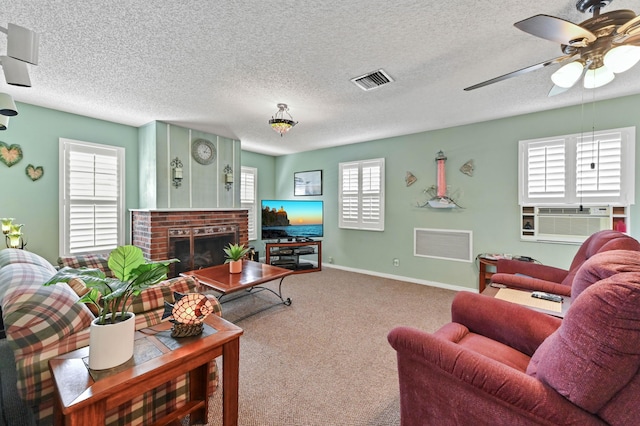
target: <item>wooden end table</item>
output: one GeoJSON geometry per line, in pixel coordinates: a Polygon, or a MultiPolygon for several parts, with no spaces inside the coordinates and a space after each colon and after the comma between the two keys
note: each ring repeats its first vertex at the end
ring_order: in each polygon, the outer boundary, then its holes
{"type": "Polygon", "coordinates": [[[122,365],[109,370],[89,371],[84,359],[88,357],[88,346],[49,360],[55,390],[54,413],[54,424],[70,426],[104,425],[106,412],[130,400],[134,397],[163,384],[183,374],[189,374],[189,394],[187,403],[158,421],[153,425],[166,425],[190,414],[190,423],[207,423],[208,411],[208,401],[207,388],[209,377],[207,364],[222,354],[223,360],[223,425],[228,426],[237,425],[238,413],[238,398],[239,338],[244,333],[242,329],[216,315],[210,315],[205,320],[205,331],[203,335],[184,338],[170,338],[171,323],[167,322],[136,332],[136,350],[142,345],[145,349],[140,356],[135,351],[133,358],[122,365]]]}
{"type": "MultiPolygon", "coordinates": [[[[243,267],[241,273],[229,273],[229,264],[224,264],[182,273],[181,275],[193,277],[201,284],[208,288],[220,293],[217,297],[222,304],[222,298],[229,294],[238,292],[242,290],[251,291],[255,289],[259,291],[266,290],[272,293],[280,299],[280,302],[252,313],[248,316],[254,315],[272,307],[282,304],[289,306],[292,302],[290,298],[283,298],[282,293],[282,282],[285,277],[294,273],[294,271],[287,269],[267,264],[247,260],[243,260],[243,267]],[[279,279],[278,293],[267,287],[265,287],[259,285],[279,279]]],[[[247,317],[236,320],[236,322],[247,317]]]]}

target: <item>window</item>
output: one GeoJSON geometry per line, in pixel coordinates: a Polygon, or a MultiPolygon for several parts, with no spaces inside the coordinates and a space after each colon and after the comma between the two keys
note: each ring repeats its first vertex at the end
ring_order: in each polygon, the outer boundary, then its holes
{"type": "Polygon", "coordinates": [[[89,252],[107,252],[124,243],[124,148],[63,139],[60,139],[60,255],[71,255],[89,252]]]}
{"type": "Polygon", "coordinates": [[[384,158],[343,163],[339,163],[339,228],[384,231],[384,158]]]}
{"type": "Polygon", "coordinates": [[[246,167],[241,167],[241,207],[248,209],[248,240],[257,240],[257,172],[258,172],[256,168],[246,167]]]}
{"type": "Polygon", "coordinates": [[[567,205],[588,204],[628,205],[634,203],[635,161],[635,126],[583,134],[574,134],[551,138],[519,141],[519,205],[563,204],[567,205]]]}

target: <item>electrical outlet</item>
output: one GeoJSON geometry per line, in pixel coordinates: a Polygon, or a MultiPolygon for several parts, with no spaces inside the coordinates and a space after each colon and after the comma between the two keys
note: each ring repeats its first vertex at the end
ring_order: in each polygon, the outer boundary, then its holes
{"type": "Polygon", "coordinates": [[[328,260],[329,263],[332,264],[334,263],[334,261],[333,257],[329,257],[328,260]]]}
{"type": "Polygon", "coordinates": [[[400,263],[398,258],[394,258],[393,261],[393,266],[397,267],[401,264],[400,263]]]}

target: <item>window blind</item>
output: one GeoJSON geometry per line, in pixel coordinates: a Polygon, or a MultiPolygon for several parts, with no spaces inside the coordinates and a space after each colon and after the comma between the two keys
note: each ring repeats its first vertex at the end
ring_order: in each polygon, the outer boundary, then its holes
{"type": "Polygon", "coordinates": [[[534,205],[557,204],[567,205],[590,204],[628,205],[635,203],[635,126],[594,132],[590,134],[575,134],[543,139],[519,141],[519,205],[534,205]]]}
{"type": "Polygon", "coordinates": [[[340,163],[339,168],[339,180],[340,184],[339,193],[339,227],[344,228],[384,231],[384,158],[354,162],[340,163]]]}
{"type": "Polygon", "coordinates": [[[241,167],[241,207],[248,210],[248,240],[257,240],[257,169],[249,167],[241,167]]]}
{"type": "Polygon", "coordinates": [[[591,137],[577,144],[577,158],[576,175],[578,196],[609,197],[617,197],[621,194],[622,184],[622,138],[619,132],[602,134],[595,139],[591,137]]]}
{"type": "Polygon", "coordinates": [[[67,255],[88,252],[107,252],[123,243],[123,224],[124,220],[123,205],[123,167],[124,149],[120,148],[61,139],[62,147],[63,168],[61,189],[63,190],[61,200],[62,211],[61,218],[61,253],[67,255]]]}
{"type": "Polygon", "coordinates": [[[563,197],[565,194],[565,148],[563,140],[559,140],[530,145],[528,152],[528,193],[529,197],[534,198],[543,196],[550,197],[563,197]]]}

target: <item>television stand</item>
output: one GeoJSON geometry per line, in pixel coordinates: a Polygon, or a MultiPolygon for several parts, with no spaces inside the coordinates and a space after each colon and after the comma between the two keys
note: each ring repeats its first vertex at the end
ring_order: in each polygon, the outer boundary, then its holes
{"type": "Polygon", "coordinates": [[[321,271],[322,267],[321,252],[321,241],[306,241],[302,242],[288,241],[289,242],[266,243],[266,263],[271,265],[293,270],[296,273],[301,273],[321,271]],[[314,263],[300,258],[302,256],[316,256],[317,262],[314,263]]]}

